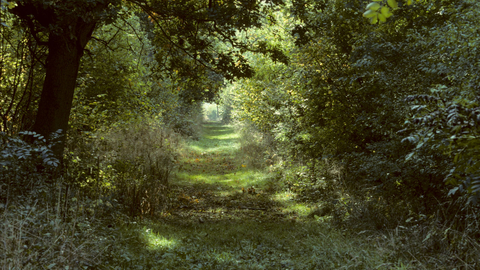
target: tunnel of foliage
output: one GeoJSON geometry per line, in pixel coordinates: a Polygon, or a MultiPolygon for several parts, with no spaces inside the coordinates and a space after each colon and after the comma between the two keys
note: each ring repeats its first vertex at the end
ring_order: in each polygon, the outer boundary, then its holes
{"type": "Polygon", "coordinates": [[[36,262],[11,261],[4,265],[45,265],[60,253],[88,265],[95,248],[100,253],[101,245],[76,248],[98,226],[127,218],[159,215],[169,204],[169,179],[176,168],[178,152],[184,141],[198,139],[203,102],[217,103],[215,110],[207,112],[212,118],[240,126],[248,144],[241,148],[252,160],[252,166],[267,170],[279,187],[297,194],[297,200],[317,205],[336,227],[361,232],[403,229],[419,236],[419,242],[431,251],[442,245],[463,262],[473,265],[479,258],[471,253],[479,249],[480,151],[480,50],[480,4],[473,0],[375,1],[373,6],[367,0],[271,0],[261,1],[80,0],[76,1],[2,0],[0,11],[0,202],[3,224],[4,254],[15,254],[24,247],[14,230],[22,226],[36,227],[31,240],[43,257],[36,262]],[[73,237],[59,244],[57,234],[62,230],[73,237]],[[388,7],[389,20],[382,20],[381,7],[388,7]],[[26,224],[15,219],[35,215],[26,224]],[[52,245],[72,248],[52,251],[52,245]],[[373,11],[379,19],[372,24],[373,11]]]}

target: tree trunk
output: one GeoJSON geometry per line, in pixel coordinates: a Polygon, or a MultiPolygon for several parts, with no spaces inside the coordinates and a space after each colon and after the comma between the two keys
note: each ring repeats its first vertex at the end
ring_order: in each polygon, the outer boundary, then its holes
{"type": "Polygon", "coordinates": [[[70,21],[70,23],[64,27],[62,33],[58,34],[51,32],[49,36],[48,45],[49,53],[47,57],[46,74],[36,119],[32,130],[48,138],[54,132],[61,129],[63,135],[53,149],[55,156],[61,160],[63,155],[63,151],[65,144],[65,135],[68,128],[68,124],[80,62],[84,49],[94,30],[96,22],[85,23],[79,17],[70,21]],[[74,29],[69,31],[68,29],[74,29]]]}

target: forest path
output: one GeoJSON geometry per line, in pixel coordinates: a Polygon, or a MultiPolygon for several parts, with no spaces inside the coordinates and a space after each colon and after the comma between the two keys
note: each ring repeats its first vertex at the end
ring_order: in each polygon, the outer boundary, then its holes
{"type": "Polygon", "coordinates": [[[200,139],[189,144],[188,148],[183,152],[179,162],[179,171],[172,183],[172,187],[177,199],[170,210],[173,215],[190,218],[198,218],[199,222],[210,221],[215,222],[221,220],[267,220],[271,221],[281,219],[295,221],[299,215],[294,211],[286,211],[282,201],[292,199],[292,194],[273,194],[274,188],[265,171],[251,168],[242,163],[242,159],[239,150],[239,136],[233,128],[219,123],[211,122],[203,125],[203,133],[200,139]]]}
{"type": "Polygon", "coordinates": [[[381,256],[365,238],[346,234],[330,227],[326,224],[312,218],[307,218],[308,206],[299,204],[293,200],[294,194],[277,190],[264,171],[248,168],[239,157],[239,137],[234,128],[216,123],[206,123],[203,127],[203,134],[200,140],[191,142],[183,152],[179,162],[179,171],[171,182],[170,206],[163,216],[154,220],[146,220],[127,225],[125,233],[131,235],[125,243],[127,260],[121,264],[124,269],[296,269],[391,269],[391,265],[383,264],[381,256]]]}

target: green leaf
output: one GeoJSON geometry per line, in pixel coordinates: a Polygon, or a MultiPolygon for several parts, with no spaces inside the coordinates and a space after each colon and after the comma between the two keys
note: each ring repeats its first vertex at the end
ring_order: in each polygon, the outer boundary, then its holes
{"type": "Polygon", "coordinates": [[[364,17],[367,18],[371,18],[377,15],[378,13],[372,10],[369,10],[364,13],[363,14],[364,17]]]}
{"type": "Polygon", "coordinates": [[[382,23],[385,22],[386,22],[386,17],[382,14],[378,14],[378,17],[381,23],[382,21],[382,23]]]}
{"type": "Polygon", "coordinates": [[[457,187],[453,187],[455,188],[450,189],[448,193],[448,196],[454,195],[458,190],[460,188],[457,187]]]}
{"type": "Polygon", "coordinates": [[[387,0],[388,5],[392,8],[395,9],[399,8],[398,7],[398,4],[396,0],[387,0]]]}
{"type": "Polygon", "coordinates": [[[381,14],[386,18],[388,18],[394,14],[392,13],[391,13],[389,8],[385,6],[381,8],[381,14]]]}
{"type": "Polygon", "coordinates": [[[368,4],[366,8],[367,10],[371,10],[375,11],[379,9],[380,9],[381,5],[378,3],[373,2],[371,3],[369,5],[368,4]]]}

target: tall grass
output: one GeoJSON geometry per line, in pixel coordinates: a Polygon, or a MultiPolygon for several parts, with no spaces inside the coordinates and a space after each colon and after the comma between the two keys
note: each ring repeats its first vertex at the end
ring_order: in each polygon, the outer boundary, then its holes
{"type": "Polygon", "coordinates": [[[2,207],[0,217],[0,269],[83,269],[101,264],[103,251],[107,248],[109,240],[107,234],[102,232],[102,223],[91,219],[92,215],[87,211],[83,211],[79,208],[92,208],[93,205],[88,205],[80,201],[65,212],[61,208],[65,203],[60,190],[56,192],[52,189],[49,195],[58,198],[54,203],[47,203],[36,200],[25,198],[21,201],[16,201],[6,208],[2,207]]]}
{"type": "Polygon", "coordinates": [[[85,195],[99,199],[108,199],[111,204],[115,204],[123,208],[131,216],[148,215],[154,215],[163,209],[166,199],[165,195],[168,187],[170,177],[176,166],[178,152],[183,141],[181,136],[172,130],[154,121],[133,121],[116,125],[107,130],[84,134],[81,134],[83,140],[80,146],[76,145],[79,140],[71,140],[69,161],[67,165],[68,173],[71,178],[68,182],[81,187],[85,195]]]}
{"type": "Polygon", "coordinates": [[[154,215],[163,209],[165,205],[168,180],[176,165],[176,153],[181,144],[181,137],[169,129],[152,121],[140,121],[114,126],[105,131],[87,132],[73,131],[69,134],[63,170],[52,169],[51,157],[48,147],[30,145],[19,138],[7,138],[1,142],[5,144],[0,157],[0,269],[78,269],[97,268],[104,265],[106,258],[112,254],[111,247],[115,240],[112,234],[115,227],[129,219],[125,214],[132,216],[154,215]]]}

